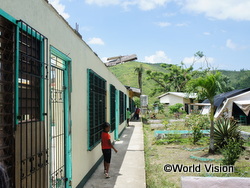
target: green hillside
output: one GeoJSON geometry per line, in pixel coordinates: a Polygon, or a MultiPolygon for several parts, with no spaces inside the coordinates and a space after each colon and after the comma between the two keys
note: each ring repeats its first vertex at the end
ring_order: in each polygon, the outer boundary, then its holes
{"type": "Polygon", "coordinates": [[[229,77],[231,82],[230,85],[231,86],[236,89],[241,89],[250,87],[250,71],[248,70],[234,71],[220,70],[221,73],[229,77]]]}
{"type": "MultiPolygon", "coordinates": [[[[130,62],[122,64],[117,65],[109,68],[112,73],[125,85],[138,88],[137,74],[134,71],[134,69],[142,64],[144,69],[142,81],[143,83],[143,94],[148,95],[149,95],[152,90],[155,86],[155,85],[154,81],[150,80],[146,80],[147,75],[146,74],[146,70],[165,72],[167,71],[164,68],[160,66],[162,64],[154,64],[144,63],[133,61],[134,62],[130,62]]],[[[229,77],[230,82],[230,86],[231,86],[236,89],[240,89],[250,87],[250,71],[248,70],[234,71],[218,70],[223,74],[229,77]]],[[[157,98],[162,93],[157,93],[155,96],[149,97],[149,103],[152,104],[157,98]]]]}
{"type": "MultiPolygon", "coordinates": [[[[135,67],[137,67],[143,64],[144,71],[143,73],[142,80],[143,85],[142,90],[143,90],[143,94],[148,95],[149,95],[152,89],[153,87],[154,89],[154,81],[150,80],[146,80],[147,74],[146,76],[146,71],[148,70],[164,72],[167,71],[159,65],[161,64],[150,64],[138,62],[132,61],[134,62],[130,62],[122,64],[121,64],[111,67],[109,67],[110,71],[125,85],[138,88],[138,84],[137,75],[134,71],[135,67]]],[[[161,95],[159,94],[154,95],[156,96],[150,97],[149,98],[149,103],[151,103],[151,104],[156,100],[158,95],[161,95]]]]}

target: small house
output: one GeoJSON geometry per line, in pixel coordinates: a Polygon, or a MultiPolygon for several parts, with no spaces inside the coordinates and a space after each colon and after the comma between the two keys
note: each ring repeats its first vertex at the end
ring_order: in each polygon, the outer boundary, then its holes
{"type": "Polygon", "coordinates": [[[164,104],[168,106],[174,105],[178,103],[179,103],[183,104],[186,112],[189,113],[193,110],[197,110],[198,108],[197,106],[193,106],[192,104],[198,102],[196,101],[197,95],[196,93],[192,94],[185,93],[181,92],[168,92],[163,94],[158,97],[160,101],[160,103],[164,104]]]}

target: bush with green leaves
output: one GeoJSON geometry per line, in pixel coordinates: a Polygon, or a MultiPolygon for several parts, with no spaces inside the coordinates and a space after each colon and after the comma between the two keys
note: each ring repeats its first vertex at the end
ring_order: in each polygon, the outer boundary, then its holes
{"type": "Polygon", "coordinates": [[[198,126],[202,129],[204,130],[209,129],[210,125],[210,121],[208,116],[207,115],[195,114],[190,114],[186,116],[185,121],[185,125],[188,127],[198,126]]]}
{"type": "Polygon", "coordinates": [[[140,107],[141,105],[140,99],[139,98],[135,98],[134,103],[135,101],[135,106],[140,107]]]}
{"type": "Polygon", "coordinates": [[[165,110],[164,106],[165,105],[159,102],[161,101],[158,100],[154,102],[153,105],[152,109],[154,112],[156,106],[158,109],[158,113],[159,113],[163,114],[165,110]]]}
{"type": "Polygon", "coordinates": [[[234,140],[239,143],[241,147],[243,146],[244,142],[240,134],[239,127],[236,121],[229,119],[221,118],[215,122],[214,132],[214,136],[215,144],[217,148],[222,148],[228,144],[230,142],[228,141],[234,140]]]}
{"type": "Polygon", "coordinates": [[[203,132],[202,134],[201,129],[199,125],[196,125],[192,127],[193,133],[193,144],[196,144],[203,136],[203,132]]]}
{"type": "Polygon", "coordinates": [[[184,111],[180,108],[183,108],[184,105],[180,103],[177,103],[174,105],[169,106],[169,113],[171,114],[183,112],[184,111]]]}
{"type": "Polygon", "coordinates": [[[240,142],[239,142],[235,139],[231,139],[227,141],[227,145],[224,146],[222,150],[221,148],[221,152],[224,158],[222,160],[222,164],[225,165],[234,165],[236,161],[237,161],[240,156],[240,155],[243,150],[240,142]]]}
{"type": "Polygon", "coordinates": [[[166,137],[165,138],[159,139],[155,141],[156,146],[157,145],[172,144],[186,144],[190,142],[190,139],[186,138],[181,138],[183,137],[179,134],[168,134],[164,136],[166,137]]]}

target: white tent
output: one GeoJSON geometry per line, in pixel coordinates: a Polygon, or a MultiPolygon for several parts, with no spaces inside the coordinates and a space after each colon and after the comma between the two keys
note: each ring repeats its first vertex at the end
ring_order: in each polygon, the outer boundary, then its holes
{"type": "Polygon", "coordinates": [[[250,107],[250,100],[243,100],[239,101],[234,101],[235,105],[236,103],[237,105],[245,114],[247,117],[249,115],[250,107]]]}
{"type": "Polygon", "coordinates": [[[233,103],[234,103],[244,112],[246,116],[248,116],[250,109],[250,91],[248,91],[232,97],[231,98],[227,98],[220,107],[218,107],[215,113],[215,118],[219,117],[223,112],[227,117],[231,117],[233,112],[233,103]]]}

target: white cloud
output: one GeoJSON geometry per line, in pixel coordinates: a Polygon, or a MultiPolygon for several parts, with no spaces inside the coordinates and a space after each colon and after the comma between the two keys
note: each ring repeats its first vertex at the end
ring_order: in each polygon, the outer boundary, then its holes
{"type": "Polygon", "coordinates": [[[226,47],[233,50],[244,50],[249,48],[249,46],[237,44],[230,39],[227,39],[226,43],[226,47]]]}
{"type": "Polygon", "coordinates": [[[169,63],[167,64],[171,63],[171,59],[166,55],[164,51],[155,51],[157,52],[153,55],[149,56],[145,56],[145,62],[152,63],[169,63]]]}
{"type": "Polygon", "coordinates": [[[90,38],[88,42],[90,44],[103,45],[104,45],[104,41],[100,38],[95,37],[91,38],[90,38]]]}
{"type": "Polygon", "coordinates": [[[137,2],[133,1],[126,1],[122,3],[121,2],[121,6],[122,6],[124,10],[128,11],[130,6],[133,6],[137,4],[137,2]]]}
{"type": "Polygon", "coordinates": [[[102,57],[101,60],[105,63],[109,62],[107,61],[107,57],[102,57]]]}
{"type": "Polygon", "coordinates": [[[207,17],[223,20],[227,19],[240,20],[250,20],[250,10],[249,12],[250,6],[250,1],[248,0],[197,0],[181,0],[183,9],[192,12],[200,13],[204,13],[207,17]]]}
{"type": "Polygon", "coordinates": [[[69,14],[65,12],[65,5],[61,4],[60,1],[61,0],[49,0],[49,2],[58,12],[58,13],[66,19],[67,19],[71,16],[69,14]]]}
{"type": "Polygon", "coordinates": [[[207,35],[211,35],[211,33],[209,32],[205,32],[202,34],[209,36],[207,35]]]}
{"type": "Polygon", "coordinates": [[[174,26],[181,27],[188,26],[188,24],[186,23],[178,23],[174,26]]]}
{"type": "Polygon", "coordinates": [[[185,57],[182,62],[185,64],[190,65],[194,62],[194,57],[185,57]]]}
{"type": "Polygon", "coordinates": [[[119,0],[86,0],[84,1],[88,4],[97,4],[98,6],[102,6],[115,5],[120,4],[121,1],[119,0]]]}
{"type": "Polygon", "coordinates": [[[170,2],[172,0],[133,0],[136,1],[140,9],[145,10],[151,10],[156,8],[157,7],[163,6],[167,4],[166,3],[170,2]]]}
{"type": "Polygon", "coordinates": [[[194,67],[198,68],[202,67],[204,68],[211,67],[212,64],[214,64],[214,58],[210,57],[205,57],[205,56],[199,59],[192,57],[185,57],[182,62],[186,65],[189,66],[193,64],[194,62],[194,67]]]}
{"type": "Polygon", "coordinates": [[[141,10],[145,10],[145,11],[154,9],[161,6],[164,6],[169,2],[173,0],[124,0],[126,1],[120,0],[85,0],[86,3],[91,4],[95,4],[101,6],[115,5],[119,5],[123,7],[127,11],[129,6],[134,6],[134,5],[138,6],[141,10]]]}
{"type": "Polygon", "coordinates": [[[176,13],[164,13],[163,16],[166,17],[172,17],[176,15],[176,13]]]}
{"type": "Polygon", "coordinates": [[[171,23],[167,22],[158,22],[155,24],[161,27],[166,27],[171,26],[171,23]]]}
{"type": "Polygon", "coordinates": [[[227,47],[234,50],[235,49],[237,48],[236,44],[233,43],[231,39],[227,39],[226,43],[226,47],[227,47]]]}
{"type": "MultiPolygon", "coordinates": [[[[175,3],[184,10],[189,12],[201,14],[205,14],[207,17],[217,19],[223,20],[227,19],[240,20],[250,20],[250,0],[84,0],[88,4],[95,4],[100,6],[117,5],[123,7],[126,11],[132,6],[138,6],[142,10],[146,11],[156,9],[156,8],[166,6],[168,3],[173,2],[175,3]]],[[[175,13],[166,13],[165,16],[171,16],[175,15],[175,13]]],[[[57,1],[59,0],[52,0],[57,1]]]]}

